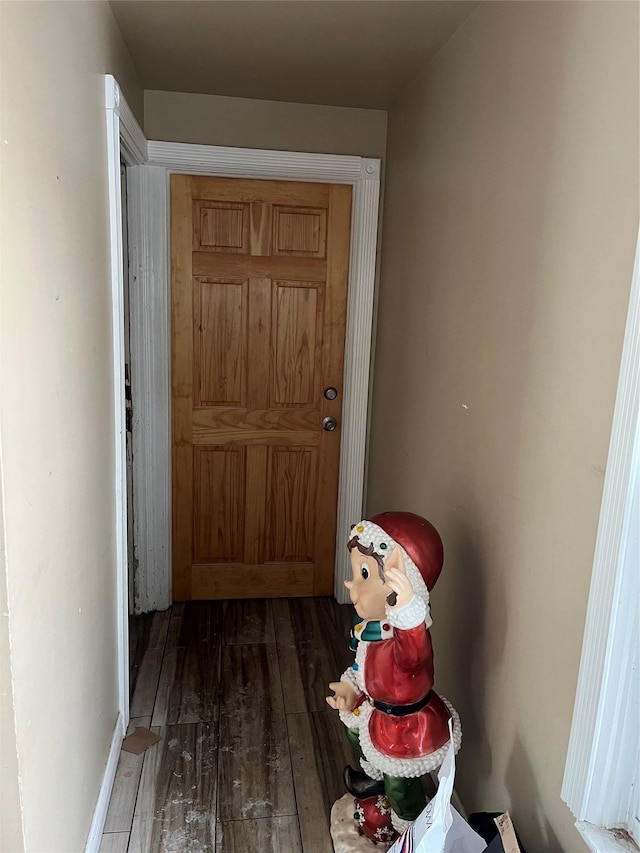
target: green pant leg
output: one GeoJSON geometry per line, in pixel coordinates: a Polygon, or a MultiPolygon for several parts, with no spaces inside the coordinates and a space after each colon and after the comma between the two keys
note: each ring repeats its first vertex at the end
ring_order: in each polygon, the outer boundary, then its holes
{"type": "Polygon", "coordinates": [[[348,739],[352,745],[357,750],[360,757],[364,756],[363,755],[360,745],[359,731],[357,728],[353,728],[347,727],[346,731],[348,739]]]}
{"type": "Polygon", "coordinates": [[[405,820],[414,821],[426,806],[426,799],[420,778],[407,778],[395,777],[384,774],[385,794],[390,803],[393,810],[398,816],[405,820]]]}
{"type": "MultiPolygon", "coordinates": [[[[409,821],[414,821],[426,805],[426,799],[420,778],[406,778],[389,776],[384,774],[385,793],[395,813],[400,817],[409,821]]],[[[360,745],[359,729],[347,727],[346,731],[348,739],[361,756],[363,755],[360,745]]]]}

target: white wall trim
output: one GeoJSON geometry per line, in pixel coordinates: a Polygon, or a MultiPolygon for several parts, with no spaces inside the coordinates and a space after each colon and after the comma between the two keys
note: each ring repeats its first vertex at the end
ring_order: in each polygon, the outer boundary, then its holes
{"type": "Polygon", "coordinates": [[[150,164],[164,166],[172,172],[180,173],[274,180],[289,180],[355,184],[364,177],[380,181],[380,161],[376,159],[367,159],[355,156],[330,155],[299,152],[275,151],[152,141],[148,142],[148,160],[150,164]]]}
{"type": "Polygon", "coordinates": [[[127,543],[126,440],[125,407],[124,300],[124,276],[122,226],[122,203],[120,162],[122,157],[129,166],[146,159],[146,141],[114,78],[110,75],[104,75],[105,93],[106,133],[110,242],[110,260],[112,312],[114,422],[114,458],[115,462],[114,491],[116,550],[116,614],[118,693],[118,714],[105,769],[86,847],[89,853],[98,852],[114,780],[122,740],[125,734],[129,719],[128,566],[127,543]]]}
{"type": "Polygon", "coordinates": [[[640,380],[640,236],[634,270],[597,539],[574,713],[562,791],[562,797],[579,821],[611,827],[619,825],[616,813],[618,808],[610,794],[629,764],[632,778],[636,757],[621,743],[622,723],[616,719],[628,698],[634,679],[638,678],[629,644],[637,614],[637,602],[628,601],[627,585],[638,570],[623,558],[630,529],[634,465],[637,461],[638,445],[638,407],[640,380]]]}
{"type": "Polygon", "coordinates": [[[166,169],[142,164],[127,169],[128,203],[130,336],[133,413],[132,433],[134,468],[133,504],[134,532],[134,556],[137,566],[134,576],[134,613],[167,609],[171,604],[171,415],[170,365],[171,353],[168,281],[168,255],[169,231],[166,169]]]}
{"type": "Polygon", "coordinates": [[[370,173],[376,178],[369,178],[365,164],[362,178],[354,184],[350,267],[345,348],[344,391],[336,547],[334,595],[341,604],[351,601],[343,582],[351,577],[350,561],[345,545],[350,526],[363,517],[367,427],[369,409],[370,369],[380,182],[378,169],[370,173]]]}
{"type": "Polygon", "coordinates": [[[126,487],[126,450],[124,354],[122,208],[120,166],[120,111],[123,101],[114,78],[109,75],[105,77],[106,122],[111,272],[113,359],[115,491],[116,577],[116,606],[118,662],[118,710],[126,726],[128,720],[129,708],[128,639],[128,601],[127,512],[126,487]]]}
{"type": "Polygon", "coordinates": [[[85,849],[85,853],[98,853],[100,845],[117,768],[123,737],[126,731],[121,715],[119,713],[113,733],[107,761],[90,830],[85,849]]]}
{"type": "Polygon", "coordinates": [[[147,159],[147,141],[145,136],[134,116],[115,79],[112,75],[105,75],[106,108],[115,112],[120,120],[119,129],[120,153],[128,165],[145,163],[147,159]]]}

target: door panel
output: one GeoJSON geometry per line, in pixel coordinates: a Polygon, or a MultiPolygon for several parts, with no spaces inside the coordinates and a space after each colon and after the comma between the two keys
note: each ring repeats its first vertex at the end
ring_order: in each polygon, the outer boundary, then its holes
{"type": "Polygon", "coordinates": [[[326,210],[322,209],[273,206],[274,250],[272,254],[305,257],[325,258],[326,236],[326,210]]]}
{"type": "Polygon", "coordinates": [[[248,282],[219,281],[197,278],[194,281],[194,402],[196,406],[246,405],[247,345],[248,282]]]}
{"type": "Polygon", "coordinates": [[[249,205],[218,202],[194,201],[194,238],[193,247],[194,251],[209,251],[247,254],[249,243],[249,205]]]}
{"type": "Polygon", "coordinates": [[[243,547],[243,522],[244,488],[246,473],[246,447],[227,446],[194,447],[194,563],[236,562],[242,559],[243,547]]]}
{"type": "Polygon", "coordinates": [[[273,284],[272,304],[274,305],[272,339],[273,357],[275,361],[272,377],[271,405],[313,405],[321,392],[320,383],[320,370],[322,350],[322,328],[324,316],[323,294],[325,289],[316,283],[289,282],[279,281],[273,284]]]}
{"type": "Polygon", "coordinates": [[[333,587],[344,341],[352,189],[347,186],[175,176],[171,180],[172,248],[173,552],[174,599],[329,594],[333,587]],[[339,421],[334,433],[322,429],[323,418],[330,415],[339,421]],[[322,390],[330,385],[339,389],[336,401],[325,400],[322,390]]]}
{"type": "Polygon", "coordinates": [[[269,448],[268,473],[266,558],[267,562],[312,562],[314,553],[314,500],[317,493],[316,479],[318,459],[317,448],[276,446],[269,448]]]}

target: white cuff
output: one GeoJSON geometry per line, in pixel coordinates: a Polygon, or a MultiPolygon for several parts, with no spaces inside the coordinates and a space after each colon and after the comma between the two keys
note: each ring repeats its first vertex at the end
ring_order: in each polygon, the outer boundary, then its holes
{"type": "Polygon", "coordinates": [[[349,668],[341,675],[340,680],[349,684],[359,693],[361,692],[357,682],[355,673],[352,668],[349,668]]]}
{"type": "Polygon", "coordinates": [[[391,815],[391,820],[393,828],[401,835],[415,822],[413,821],[409,821],[401,818],[396,812],[392,810],[391,815]]]}
{"type": "Polygon", "coordinates": [[[410,602],[400,608],[396,608],[386,607],[386,614],[388,621],[392,624],[394,628],[407,630],[416,627],[425,622],[430,626],[431,622],[430,618],[428,617],[426,604],[422,597],[414,595],[410,602]]]}

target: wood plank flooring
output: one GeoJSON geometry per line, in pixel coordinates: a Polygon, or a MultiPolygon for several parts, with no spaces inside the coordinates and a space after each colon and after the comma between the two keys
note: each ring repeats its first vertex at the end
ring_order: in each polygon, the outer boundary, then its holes
{"type": "Polygon", "coordinates": [[[325,703],[328,682],[337,678],[354,657],[347,644],[354,610],[327,597],[176,604],[169,610],[130,619],[131,725],[151,727],[162,739],[140,756],[121,753],[100,853],[332,853],[328,816],[334,800],[343,795],[342,770],[346,763],[358,764],[337,715],[325,703]]]}

